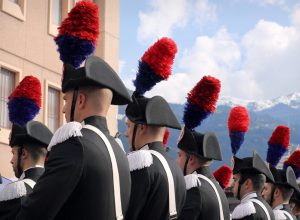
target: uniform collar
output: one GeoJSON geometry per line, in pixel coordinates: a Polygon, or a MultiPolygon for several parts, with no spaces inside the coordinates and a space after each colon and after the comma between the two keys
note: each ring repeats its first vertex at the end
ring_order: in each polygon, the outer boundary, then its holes
{"type": "Polygon", "coordinates": [[[210,170],[209,166],[205,166],[201,167],[197,169],[193,172],[193,173],[197,172],[195,173],[201,174],[211,179],[213,178],[213,175],[211,171],[210,170]]]}
{"type": "Polygon", "coordinates": [[[30,167],[24,170],[22,174],[19,179],[20,180],[26,179],[24,178],[28,175],[26,175],[28,172],[29,171],[32,169],[37,168],[43,168],[44,170],[44,167],[40,165],[35,165],[34,167],[30,167]]]}
{"type": "Polygon", "coordinates": [[[257,197],[257,193],[255,192],[251,192],[243,196],[242,200],[241,198],[241,203],[245,203],[246,202],[250,199],[255,198],[257,197]]]}
{"type": "Polygon", "coordinates": [[[83,124],[89,124],[94,126],[100,129],[101,131],[109,134],[109,130],[108,130],[106,118],[101,116],[91,116],[89,117],[84,119],[82,123],[83,124]]]}
{"type": "Polygon", "coordinates": [[[152,142],[145,145],[141,148],[139,149],[142,150],[153,150],[158,152],[165,156],[167,155],[165,149],[163,147],[163,143],[160,141],[155,141],[157,142],[152,142]]]}

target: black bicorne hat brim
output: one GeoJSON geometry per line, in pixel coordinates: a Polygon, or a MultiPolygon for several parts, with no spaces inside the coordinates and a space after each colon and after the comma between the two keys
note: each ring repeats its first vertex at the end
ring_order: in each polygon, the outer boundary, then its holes
{"type": "Polygon", "coordinates": [[[133,97],[133,102],[128,105],[125,113],[129,120],[136,124],[144,124],[154,126],[165,127],[177,129],[181,129],[181,126],[166,100],[159,96],[155,96],[151,98],[139,97],[133,97]]]}
{"type": "Polygon", "coordinates": [[[24,128],[17,126],[19,125],[14,125],[12,129],[12,136],[10,146],[12,147],[18,145],[18,146],[22,146],[28,144],[36,144],[40,146],[40,147],[44,147],[46,148],[49,144],[53,135],[51,131],[43,124],[37,121],[29,121],[24,128]]]}
{"type": "Polygon", "coordinates": [[[102,59],[98,57],[94,56],[90,56],[86,61],[85,66],[78,69],[75,69],[72,65],[64,64],[64,68],[62,84],[62,90],[65,94],[65,92],[71,89],[89,86],[97,86],[110,89],[113,93],[113,96],[111,104],[116,105],[123,105],[127,104],[131,102],[131,98],[125,86],[120,78],[116,72],[102,59]]]}
{"type": "Polygon", "coordinates": [[[234,163],[233,174],[241,173],[258,174],[264,174],[269,181],[273,182],[274,180],[274,178],[272,174],[267,165],[258,154],[254,151],[253,156],[254,157],[247,157],[242,159],[235,157],[234,158],[234,163]]]}
{"type": "Polygon", "coordinates": [[[204,134],[198,132],[192,131],[185,127],[184,127],[178,141],[178,148],[188,153],[208,159],[213,160],[222,160],[222,156],[219,143],[217,138],[215,134],[212,132],[208,132],[204,134]]]}
{"type": "Polygon", "coordinates": [[[270,165],[270,169],[274,177],[274,182],[272,182],[276,185],[279,185],[291,188],[299,192],[300,191],[298,186],[297,183],[297,179],[293,170],[291,167],[289,167],[285,170],[280,169],[276,169],[273,165],[270,165]]]}

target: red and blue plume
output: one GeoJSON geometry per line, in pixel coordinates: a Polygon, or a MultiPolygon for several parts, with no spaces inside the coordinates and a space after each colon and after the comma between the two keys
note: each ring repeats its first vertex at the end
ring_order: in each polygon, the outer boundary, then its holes
{"type": "Polygon", "coordinates": [[[284,170],[288,169],[286,168],[290,166],[291,166],[294,171],[294,172],[296,176],[296,178],[299,178],[300,176],[300,150],[295,150],[290,156],[284,163],[283,166],[284,170]]]}
{"type": "Polygon", "coordinates": [[[99,32],[99,22],[98,5],[90,1],[85,0],[77,3],[74,8],[72,8],[68,15],[68,17],[64,20],[59,28],[59,33],[55,40],[58,47],[58,51],[60,54],[60,59],[65,63],[71,64],[77,69],[85,59],[94,52],[97,43],[99,32]]]}
{"type": "Polygon", "coordinates": [[[225,189],[227,188],[230,182],[230,180],[232,176],[232,171],[231,167],[227,166],[228,165],[224,165],[222,166],[216,170],[213,174],[215,178],[219,183],[222,188],[225,189]]]}
{"type": "Polygon", "coordinates": [[[27,122],[32,120],[39,112],[41,105],[41,86],[40,82],[36,77],[32,76],[26,76],[15,89],[8,98],[9,99],[8,104],[9,116],[9,120],[13,123],[19,124],[21,126],[25,126],[27,122]]]}
{"type": "Polygon", "coordinates": [[[273,165],[274,166],[276,166],[279,162],[284,153],[286,153],[288,151],[290,139],[290,131],[289,127],[282,125],[280,125],[276,127],[276,128],[273,132],[268,142],[267,158],[267,162],[273,165]]]}
{"type": "Polygon", "coordinates": [[[166,129],[164,134],[163,141],[163,146],[166,146],[168,142],[168,140],[170,133],[168,129],[166,129]]]}
{"type": "Polygon", "coordinates": [[[231,142],[231,147],[233,155],[236,155],[241,146],[244,141],[244,138],[245,134],[248,130],[250,121],[248,112],[246,108],[242,106],[235,106],[237,107],[232,108],[230,112],[228,120],[228,124],[229,134],[231,142]]]}
{"type": "Polygon", "coordinates": [[[199,125],[200,125],[203,120],[216,110],[216,105],[219,95],[221,87],[221,84],[219,80],[211,76],[204,76],[197,84],[188,94],[187,101],[185,105],[184,112],[183,121],[186,127],[192,130],[199,125]]]}
{"type": "Polygon", "coordinates": [[[136,95],[141,96],[146,92],[150,90],[157,83],[163,80],[167,80],[171,74],[175,56],[177,52],[177,46],[175,42],[169,38],[165,37],[160,39],[149,48],[144,54],[139,62],[139,66],[136,78],[133,82],[136,88],[135,93],[136,95]]]}

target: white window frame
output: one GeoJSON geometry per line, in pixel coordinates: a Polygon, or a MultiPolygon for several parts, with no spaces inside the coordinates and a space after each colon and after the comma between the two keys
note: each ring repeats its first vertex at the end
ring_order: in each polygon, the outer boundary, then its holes
{"type": "Polygon", "coordinates": [[[10,1],[8,0],[0,0],[0,6],[2,11],[5,12],[10,15],[22,21],[25,21],[26,19],[26,6],[27,0],[19,0],[18,4],[10,1]]]}
{"type": "MultiPolygon", "coordinates": [[[[48,34],[54,37],[58,35],[58,29],[57,29],[59,26],[55,24],[53,24],[51,19],[52,7],[52,0],[48,0],[48,34]]],[[[62,12],[61,11],[62,19],[62,20],[67,17],[68,12],[70,11],[74,4],[74,0],[62,0],[62,4],[61,8],[62,12]]]]}
{"type": "Polygon", "coordinates": [[[63,123],[65,123],[64,116],[63,118],[62,110],[64,103],[63,98],[63,94],[61,90],[61,86],[48,80],[45,80],[44,95],[44,119],[43,117],[45,125],[49,126],[48,125],[48,90],[49,86],[50,88],[58,90],[60,95],[59,96],[59,125],[58,127],[62,126],[63,123]]]}
{"type": "MultiPolygon", "coordinates": [[[[15,88],[18,85],[21,80],[22,74],[22,70],[19,68],[1,61],[0,62],[0,68],[3,68],[11,71],[14,72],[15,76],[15,88]]],[[[9,144],[9,137],[11,129],[4,128],[0,127],[0,143],[7,144],[9,144]]]]}

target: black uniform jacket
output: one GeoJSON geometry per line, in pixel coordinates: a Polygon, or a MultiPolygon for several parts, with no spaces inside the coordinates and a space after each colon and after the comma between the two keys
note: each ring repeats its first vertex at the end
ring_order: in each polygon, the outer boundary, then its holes
{"type": "MultiPolygon", "coordinates": [[[[219,205],[216,194],[211,185],[205,180],[199,179],[200,183],[196,185],[191,188],[187,189],[187,195],[184,207],[179,218],[181,220],[195,220],[202,219],[215,220],[219,220],[220,218],[219,205]]],[[[229,205],[225,194],[223,190],[215,179],[209,168],[210,167],[203,167],[196,170],[197,174],[201,174],[207,177],[213,182],[219,193],[222,205],[224,217],[224,220],[230,220],[230,214],[229,205]]],[[[186,183],[187,186],[191,184],[186,183]]]]}
{"type": "MultiPolygon", "coordinates": [[[[21,180],[26,179],[32,179],[35,183],[42,174],[43,174],[44,170],[44,168],[40,167],[35,167],[27,170],[23,172],[24,177],[18,181],[10,183],[8,184],[13,185],[14,185],[13,188],[11,187],[13,186],[6,185],[8,186],[2,190],[7,192],[4,194],[9,195],[10,199],[8,201],[4,198],[0,198],[0,210],[0,219],[2,220],[6,220],[15,219],[15,218],[21,207],[21,203],[24,201],[25,197],[31,193],[32,192],[32,188],[26,183],[21,180]],[[24,190],[24,191],[19,188],[23,186],[24,190]],[[17,193],[21,191],[23,191],[23,193],[19,194],[17,193]],[[8,191],[12,190],[10,189],[14,189],[13,191],[9,192],[8,191]]],[[[3,192],[2,192],[1,194],[5,193],[3,192]]]]}
{"type": "MultiPolygon", "coordinates": [[[[139,150],[128,155],[130,166],[131,168],[133,163],[136,165],[134,169],[131,169],[132,188],[129,208],[125,220],[169,220],[169,204],[168,181],[165,171],[161,163],[156,156],[150,154],[149,150],[139,150]],[[142,155],[143,151],[154,163],[149,163],[145,162],[147,159],[142,155]],[[144,161],[140,163],[137,161],[144,161]]],[[[184,203],[185,197],[185,184],[182,172],[176,163],[176,162],[169,158],[166,151],[163,148],[162,142],[153,142],[144,147],[145,148],[159,152],[167,161],[172,173],[174,181],[177,213],[180,213],[184,203]]]]}
{"type": "MultiPolygon", "coordinates": [[[[70,137],[66,140],[53,146],[50,152],[49,157],[45,166],[45,172],[39,180],[33,191],[22,206],[21,210],[17,217],[20,220],[43,220],[58,219],[65,220],[69,219],[76,220],[81,220],[85,219],[92,220],[115,220],[115,214],[113,184],[111,161],[106,147],[103,141],[97,134],[90,130],[83,128],[81,132],[83,136],[70,137]]],[[[131,182],[128,162],[125,153],[110,135],[107,127],[105,118],[97,116],[85,118],[84,123],[95,126],[103,132],[111,143],[117,162],[120,178],[121,197],[123,214],[124,216],[127,209],[130,196],[131,182]]],[[[72,132],[71,122],[61,128],[66,130],[59,135],[72,132]]],[[[54,134],[53,139],[59,137],[54,134]]]]}
{"type": "Polygon", "coordinates": [[[241,201],[241,204],[236,207],[232,214],[232,219],[254,220],[267,220],[267,216],[263,209],[257,204],[253,202],[250,202],[249,199],[256,199],[263,203],[263,204],[267,210],[270,216],[271,220],[275,220],[274,214],[271,207],[269,205],[259,194],[259,196],[254,192],[253,192],[244,197],[241,201]]]}

